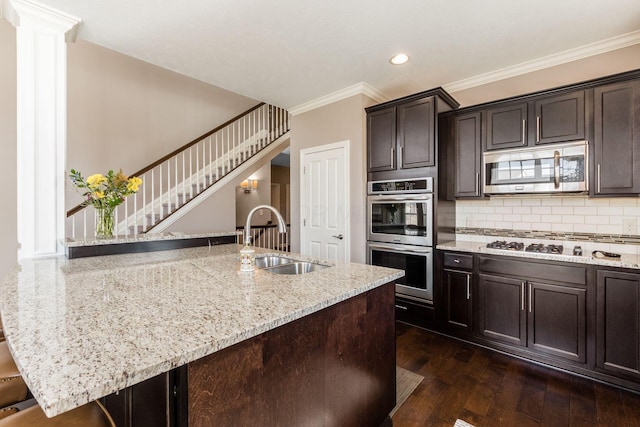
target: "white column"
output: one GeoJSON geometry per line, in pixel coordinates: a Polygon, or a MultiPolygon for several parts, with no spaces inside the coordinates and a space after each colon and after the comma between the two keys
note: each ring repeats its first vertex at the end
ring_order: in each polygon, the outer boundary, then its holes
{"type": "Polygon", "coordinates": [[[67,71],[66,41],[74,38],[80,20],[29,0],[9,0],[13,11],[5,14],[17,28],[17,119],[18,225],[19,259],[56,255],[64,252],[63,240],[65,236],[65,193],[66,171],[67,71]]]}

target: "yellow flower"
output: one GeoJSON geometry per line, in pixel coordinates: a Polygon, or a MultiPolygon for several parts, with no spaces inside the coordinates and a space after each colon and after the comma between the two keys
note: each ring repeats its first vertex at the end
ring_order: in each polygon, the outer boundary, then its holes
{"type": "Polygon", "coordinates": [[[104,192],[100,191],[96,191],[92,194],[92,198],[95,199],[101,199],[105,197],[104,192]]]}
{"type": "Polygon", "coordinates": [[[136,192],[138,191],[138,187],[142,184],[142,180],[140,178],[136,177],[132,177],[128,180],[127,189],[127,190],[132,192],[136,192]]]}
{"type": "Polygon", "coordinates": [[[101,184],[105,182],[106,182],[106,178],[101,174],[95,174],[90,176],[89,176],[86,181],[87,181],[87,185],[91,188],[95,188],[99,186],[101,184]]]}

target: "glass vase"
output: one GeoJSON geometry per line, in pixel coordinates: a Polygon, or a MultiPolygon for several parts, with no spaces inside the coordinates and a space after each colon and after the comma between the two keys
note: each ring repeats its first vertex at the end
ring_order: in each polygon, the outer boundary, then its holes
{"type": "Polygon", "coordinates": [[[113,237],[114,221],[114,207],[108,207],[96,208],[96,238],[108,238],[113,237]]]}

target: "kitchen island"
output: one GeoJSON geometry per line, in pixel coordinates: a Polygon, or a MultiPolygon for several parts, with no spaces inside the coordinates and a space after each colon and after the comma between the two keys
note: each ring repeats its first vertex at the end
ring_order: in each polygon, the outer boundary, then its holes
{"type": "MultiPolygon", "coordinates": [[[[393,281],[402,276],[403,271],[351,263],[333,263],[331,268],[300,275],[279,275],[258,269],[251,273],[240,273],[238,259],[239,245],[227,245],[77,259],[57,257],[21,261],[2,282],[0,310],[9,346],[29,388],[47,415],[53,416],[184,365],[188,366],[189,426],[221,421],[221,412],[214,411],[217,402],[230,398],[247,404],[223,416],[262,417],[267,424],[284,407],[292,424],[310,420],[319,425],[347,425],[343,421],[372,411],[378,421],[382,412],[388,414],[395,402],[395,361],[393,281]],[[308,398],[321,401],[303,403],[308,398]],[[286,385],[299,388],[283,390],[286,385]],[[260,395],[253,402],[252,393],[260,395]]],[[[233,423],[229,418],[218,424],[233,423]]],[[[310,259],[293,254],[295,259],[310,259]]]]}

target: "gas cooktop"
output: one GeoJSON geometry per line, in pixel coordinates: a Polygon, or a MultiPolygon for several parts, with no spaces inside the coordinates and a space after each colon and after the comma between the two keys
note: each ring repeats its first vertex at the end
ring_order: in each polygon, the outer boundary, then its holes
{"type": "Polygon", "coordinates": [[[530,244],[525,247],[525,243],[519,242],[495,241],[487,244],[487,248],[511,251],[518,251],[553,254],[563,254],[564,249],[562,245],[535,243],[530,244]]]}

